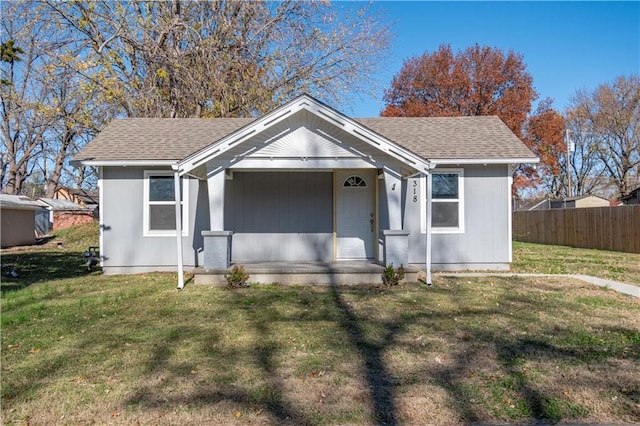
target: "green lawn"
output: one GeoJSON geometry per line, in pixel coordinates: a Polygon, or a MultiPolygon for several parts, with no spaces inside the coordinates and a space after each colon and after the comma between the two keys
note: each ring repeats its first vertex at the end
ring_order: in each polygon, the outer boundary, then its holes
{"type": "Polygon", "coordinates": [[[585,249],[562,246],[546,245],[530,243],[513,242],[513,262],[511,266],[513,271],[531,273],[572,274],[581,274],[619,281],[631,284],[640,285],[640,254],[616,252],[601,250],[585,249]]]}
{"type": "Polygon", "coordinates": [[[19,279],[2,281],[2,423],[23,425],[78,424],[348,424],[423,424],[555,422],[640,422],[640,300],[573,280],[554,278],[436,278],[431,288],[411,283],[386,290],[376,285],[355,288],[262,286],[231,290],[189,284],[182,292],[175,290],[175,274],[151,274],[109,277],[83,270],[82,260],[65,268],[53,261],[48,272],[46,257],[67,253],[71,260],[75,249],[58,236],[46,246],[32,251],[37,260],[30,260],[29,250],[3,252],[3,260],[33,266],[19,279]]]}

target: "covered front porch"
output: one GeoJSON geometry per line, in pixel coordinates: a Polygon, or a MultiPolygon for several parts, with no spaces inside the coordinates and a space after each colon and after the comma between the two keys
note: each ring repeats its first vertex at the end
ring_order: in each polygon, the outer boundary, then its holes
{"type": "MultiPolygon", "coordinates": [[[[175,166],[176,194],[180,193],[178,178],[186,175],[198,179],[207,196],[196,210],[208,216],[209,229],[193,230],[203,237],[203,267],[197,271],[197,282],[222,278],[232,264],[251,265],[254,275],[265,274],[261,282],[294,283],[299,272],[316,277],[304,281],[330,285],[338,277],[346,283],[379,282],[382,265],[408,265],[409,233],[403,229],[403,202],[406,198],[408,176],[428,175],[430,167],[427,161],[310,98],[301,98],[183,160],[175,166]]],[[[180,227],[179,210],[176,205],[176,227],[180,227]]]]}

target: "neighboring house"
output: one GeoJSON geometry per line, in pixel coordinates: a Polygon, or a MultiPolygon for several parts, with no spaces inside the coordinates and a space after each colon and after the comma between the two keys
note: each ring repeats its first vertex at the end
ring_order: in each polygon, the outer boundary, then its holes
{"type": "Polygon", "coordinates": [[[508,269],[511,261],[511,192],[513,164],[539,161],[497,116],[484,116],[449,118],[386,118],[352,119],[307,95],[303,95],[257,119],[119,119],[112,122],[74,158],[74,162],[99,168],[101,262],[104,273],[128,273],[201,267],[214,270],[227,269],[231,263],[366,260],[389,264],[444,269],[508,269]]]}
{"type": "Polygon", "coordinates": [[[562,199],[558,199],[550,200],[550,209],[575,208],[602,207],[610,206],[609,200],[598,196],[588,194],[586,195],[577,196],[573,197],[569,197],[562,199]]]}
{"type": "Polygon", "coordinates": [[[37,199],[46,205],[49,212],[50,229],[54,230],[54,231],[71,227],[77,225],[92,222],[94,219],[92,208],[84,207],[69,200],[63,199],[57,199],[41,197],[37,199]]]}
{"type": "Polygon", "coordinates": [[[55,192],[52,199],[63,200],[68,200],[83,207],[87,208],[93,211],[97,218],[98,216],[99,197],[99,193],[96,189],[90,191],[79,188],[75,188],[59,187],[55,192]]]}
{"type": "Polygon", "coordinates": [[[623,197],[619,197],[618,200],[624,203],[624,205],[636,205],[640,204],[640,187],[638,187],[633,190],[627,195],[623,197]]]}
{"type": "Polygon", "coordinates": [[[24,196],[0,194],[0,244],[2,248],[20,245],[31,245],[36,243],[36,213],[44,209],[43,204],[24,196]]]}

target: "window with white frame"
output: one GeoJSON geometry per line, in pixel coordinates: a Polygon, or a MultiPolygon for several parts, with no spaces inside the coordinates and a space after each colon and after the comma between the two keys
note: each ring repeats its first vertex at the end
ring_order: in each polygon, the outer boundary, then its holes
{"type": "Polygon", "coordinates": [[[463,169],[456,169],[454,170],[440,170],[432,172],[432,197],[431,224],[433,232],[464,232],[464,226],[463,169]]]}
{"type": "MultiPolygon", "coordinates": [[[[144,212],[143,216],[145,236],[175,236],[176,223],[175,214],[175,198],[174,175],[172,171],[144,171],[144,212]]],[[[182,236],[188,235],[187,224],[188,226],[188,212],[186,206],[188,206],[188,191],[184,189],[188,184],[188,179],[180,179],[181,200],[182,236]]]]}

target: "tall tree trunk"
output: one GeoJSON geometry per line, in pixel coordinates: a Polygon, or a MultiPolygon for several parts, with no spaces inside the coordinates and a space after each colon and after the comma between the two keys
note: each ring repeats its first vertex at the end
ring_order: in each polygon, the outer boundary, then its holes
{"type": "Polygon", "coordinates": [[[58,188],[60,179],[64,166],[64,162],[67,157],[69,147],[70,147],[74,137],[74,133],[73,129],[67,128],[62,140],[54,162],[54,168],[49,179],[47,179],[46,184],[45,196],[52,199],[55,193],[58,188]]]}

